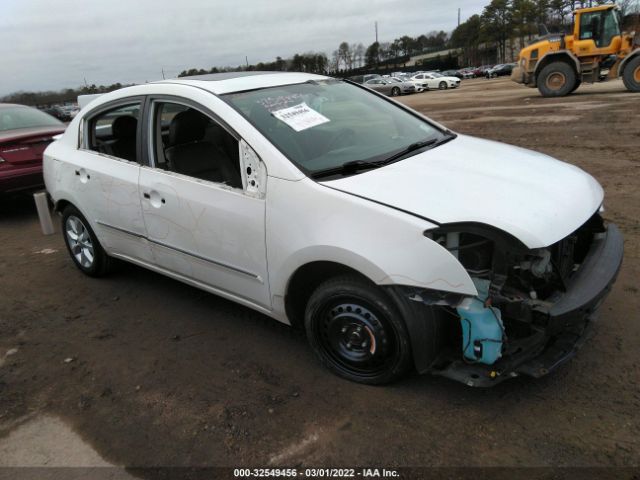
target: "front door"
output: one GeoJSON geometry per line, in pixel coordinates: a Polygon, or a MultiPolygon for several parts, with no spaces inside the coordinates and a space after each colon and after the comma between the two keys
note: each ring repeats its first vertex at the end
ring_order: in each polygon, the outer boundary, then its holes
{"type": "Polygon", "coordinates": [[[215,120],[205,108],[187,101],[156,99],[150,103],[149,122],[150,165],[141,169],[139,185],[144,219],[148,238],[159,267],[269,309],[270,303],[266,259],[265,232],[265,200],[261,196],[248,194],[241,177],[238,139],[215,120]]]}

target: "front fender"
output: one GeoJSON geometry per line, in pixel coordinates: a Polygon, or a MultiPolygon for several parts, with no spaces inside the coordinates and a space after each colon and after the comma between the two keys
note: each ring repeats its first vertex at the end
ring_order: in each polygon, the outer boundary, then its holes
{"type": "Polygon", "coordinates": [[[640,55],[640,47],[639,47],[634,50],[622,60],[620,64],[618,69],[617,76],[620,77],[623,73],[626,65],[631,59],[636,57],[636,56],[640,55]]]}
{"type": "Polygon", "coordinates": [[[348,266],[360,272],[378,285],[402,285],[476,296],[476,289],[468,273],[453,255],[440,245],[423,235],[424,230],[437,226],[428,221],[404,212],[321,185],[309,179],[293,182],[269,177],[267,200],[267,245],[271,293],[273,297],[284,297],[289,279],[300,266],[317,261],[330,261],[348,266]]]}
{"type": "Polygon", "coordinates": [[[569,59],[573,64],[575,68],[578,75],[581,73],[581,66],[580,61],[571,51],[567,50],[559,50],[555,51],[550,51],[545,54],[540,58],[536,64],[534,71],[534,78],[537,78],[546,60],[550,59],[554,60],[554,56],[559,58],[564,57],[569,59]]]}

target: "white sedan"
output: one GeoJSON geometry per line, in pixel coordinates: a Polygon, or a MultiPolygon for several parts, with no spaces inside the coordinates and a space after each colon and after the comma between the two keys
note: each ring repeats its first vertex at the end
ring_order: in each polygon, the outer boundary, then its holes
{"type": "Polygon", "coordinates": [[[61,218],[62,234],[71,258],[80,271],[93,277],[107,274],[115,259],[125,260],[257,310],[277,320],[303,329],[322,364],[346,379],[371,384],[390,382],[411,370],[436,373],[471,385],[492,385],[519,374],[541,376],[571,356],[593,313],[614,281],[622,259],[622,238],[615,225],[604,223],[599,214],[603,199],[602,187],[589,175],[576,167],[535,152],[457,134],[389,98],[350,82],[303,73],[229,72],[128,87],[93,99],[72,121],[60,139],[49,146],[43,155],[46,188],[61,218]]]}
{"type": "Polygon", "coordinates": [[[450,88],[458,88],[460,85],[460,78],[454,77],[444,76],[436,72],[426,72],[417,74],[410,78],[411,82],[418,86],[418,85],[427,90],[432,89],[437,89],[444,90],[450,88]]]}

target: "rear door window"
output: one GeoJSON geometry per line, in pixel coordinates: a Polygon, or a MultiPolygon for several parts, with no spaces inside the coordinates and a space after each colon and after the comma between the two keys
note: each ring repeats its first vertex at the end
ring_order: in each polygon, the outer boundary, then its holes
{"type": "Polygon", "coordinates": [[[89,120],[87,149],[118,158],[134,162],[138,161],[137,149],[139,133],[138,125],[140,117],[141,106],[140,101],[100,113],[89,120]]]}

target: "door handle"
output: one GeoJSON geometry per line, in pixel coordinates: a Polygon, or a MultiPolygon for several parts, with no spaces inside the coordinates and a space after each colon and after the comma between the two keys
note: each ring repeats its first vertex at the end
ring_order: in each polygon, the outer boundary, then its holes
{"type": "Polygon", "coordinates": [[[80,179],[83,183],[91,178],[89,174],[83,169],[79,169],[81,170],[76,170],[74,171],[75,175],[81,177],[80,179]]]}
{"type": "Polygon", "coordinates": [[[146,199],[150,200],[151,205],[157,208],[161,206],[161,204],[165,204],[166,202],[165,198],[160,196],[160,194],[156,191],[154,190],[150,192],[143,192],[143,197],[146,199]]]}

